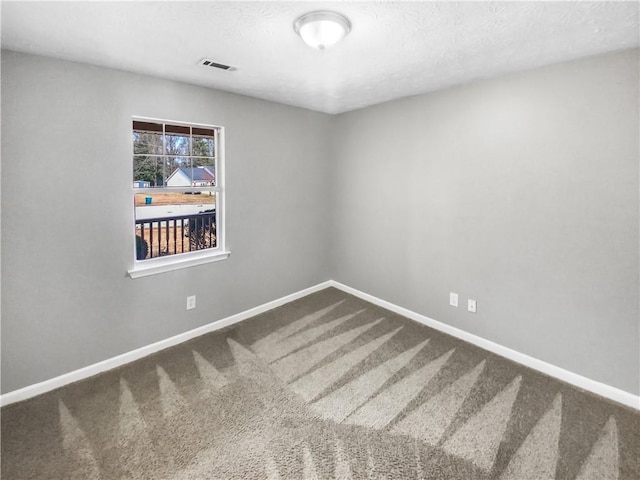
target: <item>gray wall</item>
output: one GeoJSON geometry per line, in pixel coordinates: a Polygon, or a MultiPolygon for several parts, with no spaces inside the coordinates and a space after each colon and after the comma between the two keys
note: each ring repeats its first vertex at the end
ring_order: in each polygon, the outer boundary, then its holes
{"type": "Polygon", "coordinates": [[[160,79],[9,52],[2,56],[2,393],[26,386],[200,326],[331,278],[566,369],[639,394],[638,230],[639,206],[638,50],[564,64],[389,103],[334,117],[160,79]],[[134,280],[124,275],[131,262],[132,229],[130,119],[133,114],[227,126],[227,243],[234,254],[226,261],[134,280]],[[448,306],[449,290],[479,301],[476,316],[448,306]],[[185,296],[198,294],[198,309],[185,312],[185,296]]]}
{"type": "Polygon", "coordinates": [[[2,51],[2,392],[7,392],[77,369],[211,322],[329,279],[327,244],[324,235],[329,213],[322,200],[326,197],[329,174],[324,153],[330,116],[193,86],[106,69],[2,51]],[[227,244],[233,255],[228,260],[134,280],[125,275],[132,263],[133,217],[131,182],[131,117],[135,115],[226,126],[227,130],[227,244]],[[186,295],[197,294],[197,310],[185,311],[186,295]]]}
{"type": "Polygon", "coordinates": [[[379,105],[339,116],[334,124],[335,227],[332,274],[335,280],[550,363],[636,394],[639,390],[639,136],[638,49],[563,64],[379,105]],[[456,309],[448,306],[448,292],[459,292],[462,305],[456,309]],[[478,314],[466,313],[466,298],[477,299],[478,314]]]}

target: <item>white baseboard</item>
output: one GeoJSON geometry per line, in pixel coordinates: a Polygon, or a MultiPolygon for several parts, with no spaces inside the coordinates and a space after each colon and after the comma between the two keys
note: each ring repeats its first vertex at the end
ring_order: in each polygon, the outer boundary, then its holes
{"type": "Polygon", "coordinates": [[[508,348],[478,336],[430,318],[340,283],[330,280],[200,327],[77,370],[5,394],[0,396],[0,407],[31,398],[66,385],[118,367],[197,337],[237,323],[310,294],[328,287],[334,287],[369,302],[430,327],[475,345],[486,350],[578,387],[640,411],[640,397],[619,389],[588,378],[508,348]]]}
{"type": "Polygon", "coordinates": [[[481,348],[526,366],[575,386],[640,411],[640,397],[625,391],[588,378],[508,348],[473,334],[417,313],[340,283],[332,280],[327,284],[376,305],[435,329],[475,345],[481,348]]]}
{"type": "Polygon", "coordinates": [[[5,394],[0,396],[0,407],[28,399],[66,385],[121,366],[165,349],[187,341],[194,338],[223,328],[237,323],[315,292],[331,286],[331,282],[327,281],[236,314],[200,327],[111,358],[79,369],[5,394]]]}

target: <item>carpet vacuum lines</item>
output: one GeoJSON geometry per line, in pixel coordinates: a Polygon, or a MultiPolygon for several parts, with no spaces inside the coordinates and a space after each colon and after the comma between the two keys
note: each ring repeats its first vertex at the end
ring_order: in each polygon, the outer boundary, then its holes
{"type": "Polygon", "coordinates": [[[327,288],[246,320],[223,331],[209,333],[134,362],[2,409],[2,479],[33,479],[168,479],[307,479],[560,480],[636,480],[640,478],[640,412],[596,396],[338,290],[327,288]]]}

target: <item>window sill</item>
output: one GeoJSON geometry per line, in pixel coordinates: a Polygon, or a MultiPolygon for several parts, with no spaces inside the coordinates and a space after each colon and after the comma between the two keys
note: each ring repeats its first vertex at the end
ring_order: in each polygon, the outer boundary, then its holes
{"type": "Polygon", "coordinates": [[[158,262],[149,263],[143,262],[136,263],[134,267],[128,270],[128,275],[133,279],[167,272],[209,263],[227,259],[231,254],[230,250],[196,257],[190,256],[186,258],[168,258],[158,262]]]}

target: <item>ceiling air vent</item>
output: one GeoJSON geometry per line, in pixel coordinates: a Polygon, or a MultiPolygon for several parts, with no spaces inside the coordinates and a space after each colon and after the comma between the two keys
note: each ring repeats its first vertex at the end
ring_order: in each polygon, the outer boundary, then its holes
{"type": "Polygon", "coordinates": [[[204,59],[199,60],[198,65],[206,66],[215,68],[227,71],[234,71],[237,69],[234,67],[214,62],[209,59],[205,58],[202,58],[204,59]]]}

